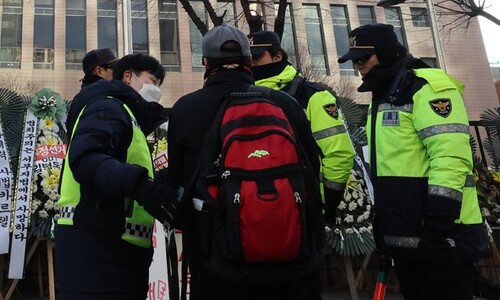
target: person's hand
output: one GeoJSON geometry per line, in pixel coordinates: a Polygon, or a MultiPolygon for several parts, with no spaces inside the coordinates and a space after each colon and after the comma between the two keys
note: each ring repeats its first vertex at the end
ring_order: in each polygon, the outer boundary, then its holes
{"type": "Polygon", "coordinates": [[[153,179],[145,177],[147,178],[141,178],[136,184],[133,195],[134,198],[149,214],[162,223],[167,222],[172,225],[178,206],[177,193],[171,187],[166,184],[154,181],[153,179]]]}
{"type": "Polygon", "coordinates": [[[434,283],[437,287],[442,286],[451,286],[457,283],[461,270],[461,261],[455,243],[455,239],[454,224],[447,221],[431,221],[424,221],[424,229],[418,245],[418,253],[423,265],[424,271],[424,276],[426,276],[426,281],[432,286],[434,283]]]}

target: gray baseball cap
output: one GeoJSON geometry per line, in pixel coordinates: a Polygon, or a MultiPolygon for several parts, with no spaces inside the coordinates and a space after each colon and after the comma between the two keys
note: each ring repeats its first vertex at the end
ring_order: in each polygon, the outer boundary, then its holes
{"type": "Polygon", "coordinates": [[[203,38],[202,45],[202,52],[204,57],[211,58],[222,58],[243,57],[251,56],[249,41],[246,35],[242,31],[231,25],[224,24],[215,27],[208,31],[203,38]],[[231,41],[236,43],[226,43],[231,41]]]}

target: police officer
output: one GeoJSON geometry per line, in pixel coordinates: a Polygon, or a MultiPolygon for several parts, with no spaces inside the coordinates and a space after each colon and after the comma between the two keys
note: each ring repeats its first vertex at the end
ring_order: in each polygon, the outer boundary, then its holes
{"type": "Polygon", "coordinates": [[[324,198],[326,206],[326,222],[333,222],[336,208],[343,197],[346,183],[353,165],[354,150],[345,129],[342,117],[338,112],[338,107],[334,96],[318,84],[306,80],[297,69],[288,62],[288,54],[281,46],[279,36],[273,31],[260,31],[249,34],[252,57],[252,70],[256,85],[284,91],[296,98],[306,112],[315,139],[322,153],[321,162],[321,170],[324,198]]]}
{"type": "Polygon", "coordinates": [[[359,92],[373,92],[367,125],[370,155],[370,166],[375,198],[375,233],[379,250],[393,257],[396,271],[405,299],[472,299],[473,285],[473,264],[488,247],[482,229],[482,217],[480,213],[475,186],[471,148],[469,140],[469,124],[462,96],[464,86],[457,80],[439,69],[430,68],[420,60],[407,53],[407,49],[399,43],[392,25],[376,24],[358,27],[349,33],[350,50],[337,61],[341,63],[352,60],[364,83],[358,88],[359,92]]]}
{"type": "Polygon", "coordinates": [[[152,241],[154,218],[171,224],[176,208],[176,194],[168,186],[153,179],[152,161],[146,138],[158,125],[166,120],[163,107],[157,103],[162,95],[159,89],[165,75],[163,68],[155,58],[140,53],[124,56],[114,68],[114,81],[100,80],[77,94],[74,101],[80,104],[72,131],[72,135],[64,165],[61,184],[61,197],[58,203],[61,208],[61,215],[57,222],[55,233],[56,242],[55,251],[56,273],[58,285],[58,299],[118,299],[145,299],[147,295],[149,272],[153,252],[152,241]]]}

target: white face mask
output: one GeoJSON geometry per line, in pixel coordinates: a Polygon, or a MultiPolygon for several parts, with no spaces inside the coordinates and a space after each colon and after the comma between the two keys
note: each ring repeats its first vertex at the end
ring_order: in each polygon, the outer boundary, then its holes
{"type": "Polygon", "coordinates": [[[143,84],[142,88],[138,91],[142,98],[149,102],[159,102],[162,96],[162,92],[161,92],[160,88],[153,84],[149,83],[144,83],[139,77],[134,74],[135,77],[143,84]]]}

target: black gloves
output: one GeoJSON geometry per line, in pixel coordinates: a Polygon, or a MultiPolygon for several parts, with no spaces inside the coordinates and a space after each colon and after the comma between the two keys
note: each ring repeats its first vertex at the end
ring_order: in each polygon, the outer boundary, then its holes
{"type": "Polygon", "coordinates": [[[343,199],[344,191],[335,190],[325,187],[324,188],[324,194],[326,210],[325,215],[325,222],[328,223],[333,223],[335,222],[336,210],[338,206],[343,199]]]}
{"type": "Polygon", "coordinates": [[[452,286],[458,284],[459,277],[461,272],[461,261],[455,243],[455,223],[447,220],[428,219],[424,221],[424,229],[418,245],[418,253],[423,265],[424,274],[427,278],[426,282],[430,284],[426,287],[431,290],[424,292],[432,294],[435,291],[442,290],[444,286],[452,286]]]}
{"type": "Polygon", "coordinates": [[[168,185],[157,182],[150,178],[144,177],[139,180],[136,184],[133,194],[134,199],[141,205],[143,206],[146,211],[156,219],[162,223],[167,222],[172,225],[178,205],[177,193],[168,185]]]}

